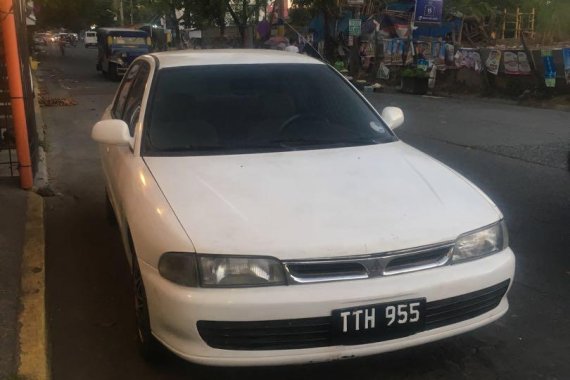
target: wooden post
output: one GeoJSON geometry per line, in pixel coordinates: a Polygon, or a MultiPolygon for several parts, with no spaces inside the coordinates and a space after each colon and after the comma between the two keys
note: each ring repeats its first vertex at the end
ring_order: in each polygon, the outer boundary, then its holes
{"type": "Polygon", "coordinates": [[[507,11],[505,7],[503,14],[503,19],[502,32],[501,39],[505,39],[506,24],[507,16],[507,11]]]}
{"type": "Polygon", "coordinates": [[[518,39],[520,38],[520,30],[521,24],[520,26],[521,16],[520,9],[518,6],[516,11],[515,26],[515,38],[518,39]]]}
{"type": "Polygon", "coordinates": [[[534,39],[535,33],[535,8],[532,8],[531,19],[531,27],[530,25],[531,38],[534,39]]]}

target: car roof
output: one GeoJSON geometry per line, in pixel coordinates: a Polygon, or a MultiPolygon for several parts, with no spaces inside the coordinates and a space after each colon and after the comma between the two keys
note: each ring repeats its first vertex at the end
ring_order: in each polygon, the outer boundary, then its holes
{"type": "Polygon", "coordinates": [[[214,65],[243,64],[325,64],[313,58],[301,54],[281,51],[262,49],[209,49],[207,50],[193,50],[162,52],[150,54],[159,61],[159,68],[165,68],[189,66],[214,65]]]}
{"type": "Polygon", "coordinates": [[[97,33],[104,33],[129,32],[129,33],[133,32],[143,34],[147,34],[145,31],[138,29],[124,28],[106,27],[102,27],[97,29],[97,33]]]}

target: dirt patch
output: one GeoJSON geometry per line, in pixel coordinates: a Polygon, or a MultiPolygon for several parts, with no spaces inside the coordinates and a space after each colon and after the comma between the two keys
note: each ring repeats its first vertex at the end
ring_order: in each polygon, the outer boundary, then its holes
{"type": "Polygon", "coordinates": [[[77,101],[71,98],[65,98],[51,97],[43,95],[38,97],[38,101],[41,107],[45,107],[66,106],[73,106],[78,104],[77,101]]]}

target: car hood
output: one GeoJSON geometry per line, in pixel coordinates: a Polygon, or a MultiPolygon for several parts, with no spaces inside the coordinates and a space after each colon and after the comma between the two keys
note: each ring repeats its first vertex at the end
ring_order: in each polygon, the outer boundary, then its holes
{"type": "Polygon", "coordinates": [[[132,47],[126,48],[128,47],[112,47],[111,52],[113,57],[114,56],[119,56],[123,54],[124,53],[126,53],[128,57],[135,57],[135,58],[141,55],[148,54],[149,50],[148,48],[144,47],[135,47],[137,48],[132,47]]]}
{"type": "Polygon", "coordinates": [[[453,240],[461,234],[495,222],[502,217],[495,205],[471,183],[439,162],[401,142],[345,148],[293,151],[272,153],[179,157],[144,157],[147,165],[185,230],[199,253],[269,255],[284,259],[302,259],[379,253],[453,240]]]}

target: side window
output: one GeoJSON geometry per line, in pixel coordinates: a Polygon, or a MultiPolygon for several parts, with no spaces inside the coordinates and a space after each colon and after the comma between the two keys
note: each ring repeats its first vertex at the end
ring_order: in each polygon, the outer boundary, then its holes
{"type": "Polygon", "coordinates": [[[122,82],[121,87],[117,96],[112,112],[113,118],[117,119],[121,119],[123,114],[128,95],[131,87],[141,67],[141,63],[133,64],[133,65],[125,75],[125,77],[122,82]]]}
{"type": "Polygon", "coordinates": [[[122,119],[128,124],[131,136],[133,136],[135,127],[139,117],[144,93],[150,70],[149,66],[145,63],[141,63],[139,71],[138,69],[138,74],[134,80],[127,98],[125,108],[122,119]]]}

